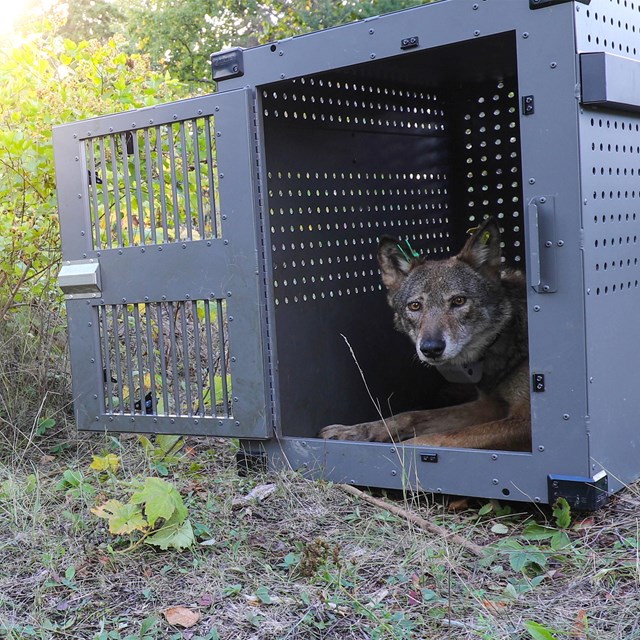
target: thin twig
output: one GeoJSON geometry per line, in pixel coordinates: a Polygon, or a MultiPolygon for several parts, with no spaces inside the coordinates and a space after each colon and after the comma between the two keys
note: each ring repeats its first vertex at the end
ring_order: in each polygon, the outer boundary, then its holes
{"type": "Polygon", "coordinates": [[[430,522],[419,516],[400,507],[369,495],[356,488],[349,485],[339,484],[336,486],[342,491],[396,515],[441,538],[448,539],[477,556],[481,558],[485,557],[486,553],[484,548],[476,544],[457,534],[451,532],[440,526],[430,522]]]}

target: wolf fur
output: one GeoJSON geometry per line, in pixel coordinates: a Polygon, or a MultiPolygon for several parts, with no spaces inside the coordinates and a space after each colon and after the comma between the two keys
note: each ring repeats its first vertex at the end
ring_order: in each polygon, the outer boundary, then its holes
{"type": "Polygon", "coordinates": [[[377,253],[383,282],[387,289],[389,303],[394,312],[395,328],[411,337],[419,360],[434,367],[482,363],[482,376],[477,385],[477,399],[466,403],[444,408],[402,413],[387,419],[348,426],[333,425],[323,428],[319,434],[321,438],[380,442],[406,440],[408,444],[523,451],[531,449],[526,287],[523,274],[502,265],[499,226],[493,218],[487,218],[476,230],[456,256],[443,260],[430,260],[410,255],[394,238],[382,237],[377,253]]]}

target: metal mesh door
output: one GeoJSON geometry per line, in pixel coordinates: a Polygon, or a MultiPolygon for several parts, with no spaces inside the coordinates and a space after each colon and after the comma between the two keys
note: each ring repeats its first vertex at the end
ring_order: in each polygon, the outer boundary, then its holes
{"type": "Polygon", "coordinates": [[[67,297],[75,400],[79,428],[139,431],[165,431],[259,437],[267,437],[266,401],[262,341],[262,309],[256,241],[255,151],[252,146],[249,92],[238,91],[223,95],[209,96],[60,127],[55,131],[56,161],[65,262],[60,280],[67,297]]]}

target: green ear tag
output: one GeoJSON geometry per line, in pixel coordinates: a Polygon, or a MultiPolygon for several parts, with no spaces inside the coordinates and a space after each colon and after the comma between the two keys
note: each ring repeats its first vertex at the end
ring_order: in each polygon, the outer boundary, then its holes
{"type": "Polygon", "coordinates": [[[397,246],[400,251],[403,255],[406,260],[410,262],[412,258],[417,258],[421,257],[421,254],[413,249],[410,244],[408,240],[404,240],[405,244],[406,244],[407,250],[403,247],[401,243],[398,243],[397,246]],[[407,252],[408,249],[408,254],[407,252]]]}
{"type": "Polygon", "coordinates": [[[491,238],[491,235],[489,231],[485,231],[482,235],[481,239],[481,243],[486,246],[489,242],[491,238]]]}

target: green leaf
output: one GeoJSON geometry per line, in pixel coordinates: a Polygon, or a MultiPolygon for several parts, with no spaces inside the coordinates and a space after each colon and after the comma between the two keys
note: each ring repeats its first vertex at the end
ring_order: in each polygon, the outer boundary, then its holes
{"type": "Polygon", "coordinates": [[[505,524],[501,523],[496,523],[491,527],[491,531],[496,534],[505,535],[509,533],[509,529],[505,524]]]}
{"type": "Polygon", "coordinates": [[[187,510],[178,491],[169,483],[159,478],[146,478],[144,486],[141,490],[133,494],[130,501],[134,504],[143,504],[146,517],[150,525],[154,526],[158,518],[163,518],[168,521],[175,515],[174,521],[182,522],[187,516],[187,510]]]}
{"type": "Polygon", "coordinates": [[[484,505],[479,509],[478,514],[479,516],[483,516],[487,515],[493,511],[493,504],[490,502],[484,505]]]}
{"type": "Polygon", "coordinates": [[[124,504],[117,500],[113,499],[102,505],[91,510],[93,514],[99,517],[108,519],[109,523],[109,531],[115,535],[123,535],[131,533],[136,530],[144,531],[148,525],[139,507],[133,504],[128,503],[124,504]]]}
{"type": "Polygon", "coordinates": [[[536,622],[532,621],[525,621],[524,625],[526,629],[533,639],[534,640],[556,640],[556,637],[552,631],[548,628],[536,622]]]}
{"type": "Polygon", "coordinates": [[[195,540],[191,524],[188,519],[178,523],[177,518],[172,521],[171,519],[155,533],[145,539],[145,543],[156,546],[163,550],[171,548],[181,551],[193,545],[195,540]]]}
{"type": "Polygon", "coordinates": [[[256,589],[255,594],[260,600],[264,604],[272,604],[272,599],[267,588],[263,586],[256,589]]]}
{"type": "Polygon", "coordinates": [[[561,529],[566,529],[570,526],[571,520],[571,511],[570,506],[565,498],[558,498],[553,506],[553,515],[556,521],[556,525],[561,529]]]}

